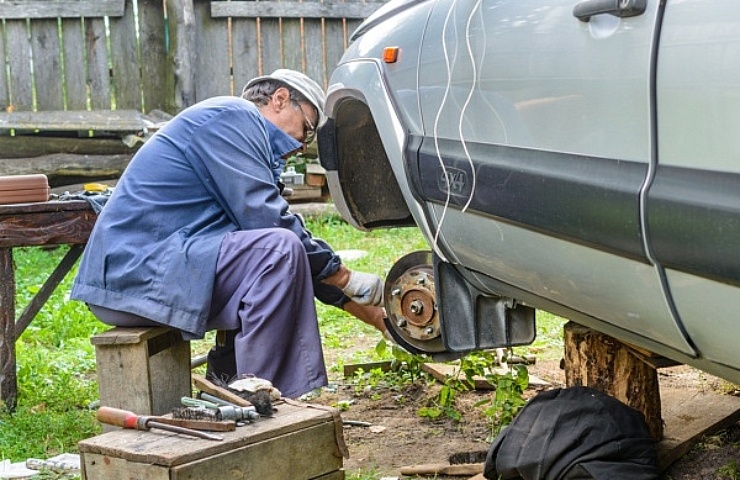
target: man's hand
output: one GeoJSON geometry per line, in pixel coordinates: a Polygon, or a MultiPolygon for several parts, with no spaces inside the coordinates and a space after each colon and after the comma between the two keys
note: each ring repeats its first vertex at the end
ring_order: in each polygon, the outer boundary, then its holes
{"type": "Polygon", "coordinates": [[[383,307],[369,306],[361,305],[353,301],[349,301],[342,306],[344,310],[368,325],[372,326],[381,333],[386,332],[386,328],[383,320],[385,316],[385,310],[383,307]]]}
{"type": "Polygon", "coordinates": [[[382,280],[378,275],[354,271],[350,271],[348,283],[344,287],[340,287],[343,292],[355,302],[361,305],[379,306],[383,300],[383,294],[384,284],[382,280]]]}

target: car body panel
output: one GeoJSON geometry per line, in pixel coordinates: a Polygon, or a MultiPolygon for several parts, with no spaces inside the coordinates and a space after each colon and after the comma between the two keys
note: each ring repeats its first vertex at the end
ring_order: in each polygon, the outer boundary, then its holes
{"type": "MultiPolygon", "coordinates": [[[[418,165],[424,197],[446,242],[445,251],[464,267],[483,265],[500,280],[560,303],[564,301],[574,309],[605,320],[689,354],[694,353],[667,306],[660,277],[644,254],[638,200],[651,163],[650,122],[650,71],[657,3],[639,17],[584,23],[572,16],[572,2],[505,1],[441,0],[436,3],[426,30],[443,34],[424,36],[419,67],[419,88],[425,136],[418,165]],[[460,186],[446,199],[447,183],[437,179],[455,175],[460,186]],[[625,255],[628,259],[611,259],[610,253],[625,255]]],[[[398,77],[389,72],[390,83],[398,77]]]]}
{"type": "Polygon", "coordinates": [[[737,337],[740,307],[740,257],[738,247],[740,243],[740,86],[740,3],[733,0],[718,0],[710,5],[700,0],[686,0],[668,4],[662,24],[660,51],[657,63],[657,90],[659,167],[648,197],[648,218],[655,258],[666,266],[667,282],[679,316],[698,351],[710,361],[737,367],[739,355],[737,337]]]}
{"type": "MultiPolygon", "coordinates": [[[[740,140],[734,137],[740,120],[740,66],[736,61],[740,41],[740,4],[720,0],[718,7],[699,0],[672,2],[646,0],[647,10],[635,16],[592,15],[588,22],[574,17],[574,1],[500,0],[401,0],[394,15],[379,16],[361,27],[330,80],[327,113],[331,121],[318,134],[332,149],[319,148],[323,164],[326,153],[331,188],[343,216],[359,228],[368,229],[398,225],[404,214],[419,226],[437,256],[460,272],[461,281],[488,295],[548,310],[671,358],[740,382],[740,356],[733,346],[740,325],[732,316],[740,307],[740,160],[740,140]],[[382,62],[383,47],[399,46],[400,56],[396,63],[382,62]],[[367,170],[389,172],[381,175],[368,174],[367,170]],[[372,130],[372,138],[359,135],[372,130]]],[[[442,318],[446,332],[461,333],[468,319],[442,318]]],[[[471,345],[464,337],[457,345],[471,345]]]]}

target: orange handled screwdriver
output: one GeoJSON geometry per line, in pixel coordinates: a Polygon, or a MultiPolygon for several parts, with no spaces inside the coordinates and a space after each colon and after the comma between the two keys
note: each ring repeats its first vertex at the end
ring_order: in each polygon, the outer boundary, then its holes
{"type": "Polygon", "coordinates": [[[182,434],[193,436],[200,438],[219,441],[223,440],[223,437],[196,430],[167,424],[159,422],[148,416],[137,415],[132,412],[115,408],[102,406],[98,409],[96,417],[99,422],[120,427],[127,429],[134,429],[147,431],[151,428],[156,428],[182,434]]]}

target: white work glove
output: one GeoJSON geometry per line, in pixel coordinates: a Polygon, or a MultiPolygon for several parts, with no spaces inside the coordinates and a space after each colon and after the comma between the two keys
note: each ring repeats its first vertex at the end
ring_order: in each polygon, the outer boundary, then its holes
{"type": "Polygon", "coordinates": [[[377,306],[381,304],[383,299],[383,293],[384,285],[382,280],[378,275],[360,272],[351,271],[347,285],[341,289],[345,295],[358,304],[372,306],[377,306]]]}

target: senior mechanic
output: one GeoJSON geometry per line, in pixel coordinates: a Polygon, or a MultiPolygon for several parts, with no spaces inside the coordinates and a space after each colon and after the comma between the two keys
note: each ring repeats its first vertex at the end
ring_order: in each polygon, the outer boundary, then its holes
{"type": "Polygon", "coordinates": [[[180,329],[185,339],[202,338],[207,330],[231,331],[237,375],[252,374],[271,381],[287,397],[296,397],[328,383],[313,297],[342,309],[383,332],[382,280],[376,275],[349,270],[326,242],[312,237],[299,216],[292,214],[281,193],[280,174],[288,157],[314,140],[316,127],[323,120],[324,92],[315,82],[300,72],[280,68],[271,74],[248,81],[241,97],[221,96],[202,101],[182,111],[157,132],[136,153],[99,216],[91,234],[71,292],[72,298],[86,302],[95,316],[106,324],[123,327],[164,325],[180,329]]]}

